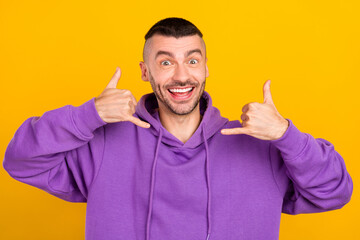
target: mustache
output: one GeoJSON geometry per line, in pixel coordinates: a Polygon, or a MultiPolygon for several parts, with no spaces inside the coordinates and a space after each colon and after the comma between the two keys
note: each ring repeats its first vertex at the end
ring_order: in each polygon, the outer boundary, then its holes
{"type": "Polygon", "coordinates": [[[165,85],[164,84],[164,88],[165,88],[169,89],[167,88],[182,87],[189,86],[189,85],[197,87],[200,84],[197,82],[188,80],[184,82],[182,81],[176,81],[169,83],[165,85]]]}

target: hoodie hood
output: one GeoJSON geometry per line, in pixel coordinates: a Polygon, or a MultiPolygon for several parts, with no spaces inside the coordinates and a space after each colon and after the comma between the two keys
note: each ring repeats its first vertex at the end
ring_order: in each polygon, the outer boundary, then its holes
{"type": "Polygon", "coordinates": [[[156,174],[156,165],[159,153],[160,144],[161,142],[170,146],[182,148],[204,148],[206,153],[205,164],[207,196],[207,231],[206,236],[204,233],[204,239],[209,240],[211,231],[211,191],[209,169],[210,162],[209,149],[207,141],[227,123],[228,119],[221,117],[218,109],[212,106],[212,101],[210,96],[205,90],[199,102],[200,106],[200,114],[203,116],[200,124],[195,132],[187,142],[183,143],[173,135],[166,130],[161,124],[158,112],[158,103],[154,93],[147,94],[142,97],[136,107],[136,115],[141,119],[150,123],[151,125],[150,131],[156,136],[158,137],[153,163],[151,177],[151,185],[150,190],[148,214],[146,228],[146,240],[150,240],[150,228],[153,203],[154,189],[156,174]]]}

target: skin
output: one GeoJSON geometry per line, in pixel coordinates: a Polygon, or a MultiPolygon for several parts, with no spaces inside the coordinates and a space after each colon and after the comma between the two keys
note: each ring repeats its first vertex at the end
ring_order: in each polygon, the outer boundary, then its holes
{"type": "Polygon", "coordinates": [[[241,118],[242,122],[242,128],[225,129],[221,129],[221,133],[225,135],[246,134],[262,140],[275,140],[281,138],[284,134],[288,128],[289,122],[284,118],[280,114],[277,110],[273,101],[270,89],[270,80],[267,80],[263,86],[263,90],[264,102],[262,103],[255,102],[249,103],[243,106],[241,118]]]}
{"type": "MultiPolygon", "coordinates": [[[[142,80],[150,82],[157,99],[159,107],[159,115],[162,125],[172,134],[184,143],[193,135],[200,123],[202,116],[200,115],[199,100],[204,90],[206,79],[209,75],[207,63],[206,50],[205,44],[202,38],[197,35],[182,37],[177,39],[173,37],[163,36],[156,34],[147,40],[144,47],[144,61],[139,62],[142,80]],[[185,88],[188,87],[194,87],[191,97],[185,100],[173,98],[168,89],[175,88],[185,88]]],[[[226,129],[222,129],[221,133],[225,135],[242,134],[246,134],[264,140],[273,140],[278,139],[283,136],[289,126],[289,122],[279,114],[273,102],[270,90],[270,79],[263,85],[264,102],[260,103],[254,102],[246,104],[242,109],[243,112],[241,116],[242,124],[242,128],[226,129]]],[[[121,70],[117,67],[116,71],[112,78],[104,90],[99,96],[95,98],[95,106],[101,119],[108,123],[114,122],[129,121],[140,127],[149,128],[150,124],[143,121],[133,116],[137,103],[135,98],[129,90],[116,88],[121,75],[121,70]]]]}
{"type": "Polygon", "coordinates": [[[99,96],[95,98],[95,106],[98,113],[102,120],[107,123],[111,123],[125,121],[129,121],[135,124],[140,127],[149,128],[150,124],[143,121],[131,115],[135,114],[135,108],[137,104],[136,100],[132,93],[128,90],[122,89],[118,89],[117,85],[121,75],[121,71],[118,66],[113,76],[108,84],[103,91],[99,96]]]}

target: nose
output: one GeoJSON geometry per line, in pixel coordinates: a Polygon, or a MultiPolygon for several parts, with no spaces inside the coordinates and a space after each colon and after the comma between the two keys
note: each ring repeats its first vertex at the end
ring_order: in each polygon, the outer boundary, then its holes
{"type": "Polygon", "coordinates": [[[188,80],[189,80],[189,73],[187,67],[182,64],[177,64],[174,70],[173,80],[178,81],[184,82],[188,80]]]}

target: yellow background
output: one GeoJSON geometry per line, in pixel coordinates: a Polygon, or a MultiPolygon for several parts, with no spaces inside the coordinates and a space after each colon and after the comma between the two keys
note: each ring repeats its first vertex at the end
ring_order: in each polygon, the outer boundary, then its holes
{"type": "MultiPolygon", "coordinates": [[[[117,88],[130,89],[138,100],[142,95],[151,91],[150,84],[142,81],[138,64],[141,60],[145,33],[154,23],[163,18],[173,16],[186,18],[198,26],[203,33],[207,46],[210,76],[207,80],[206,90],[211,94],[214,103],[226,117],[232,120],[240,118],[242,106],[250,101],[263,102],[262,87],[267,78],[272,80],[271,89],[274,102],[281,115],[291,119],[300,130],[330,141],[344,158],[354,182],[354,191],[351,202],[342,209],[325,213],[291,216],[283,214],[280,231],[280,239],[360,239],[358,218],[360,205],[357,184],[360,172],[359,154],[360,116],[359,84],[360,42],[360,5],[358,0],[346,1],[315,1],[311,0],[257,1],[203,1],[80,1],[10,1],[0,0],[0,79],[1,123],[0,154],[3,158],[6,147],[18,127],[29,117],[40,116],[46,111],[70,104],[77,106],[102,92],[115,71],[116,66],[120,66],[123,73],[117,88]]],[[[82,203],[68,203],[33,187],[14,181],[1,167],[0,172],[0,239],[68,239],[84,239],[86,205],[82,203]]]]}

